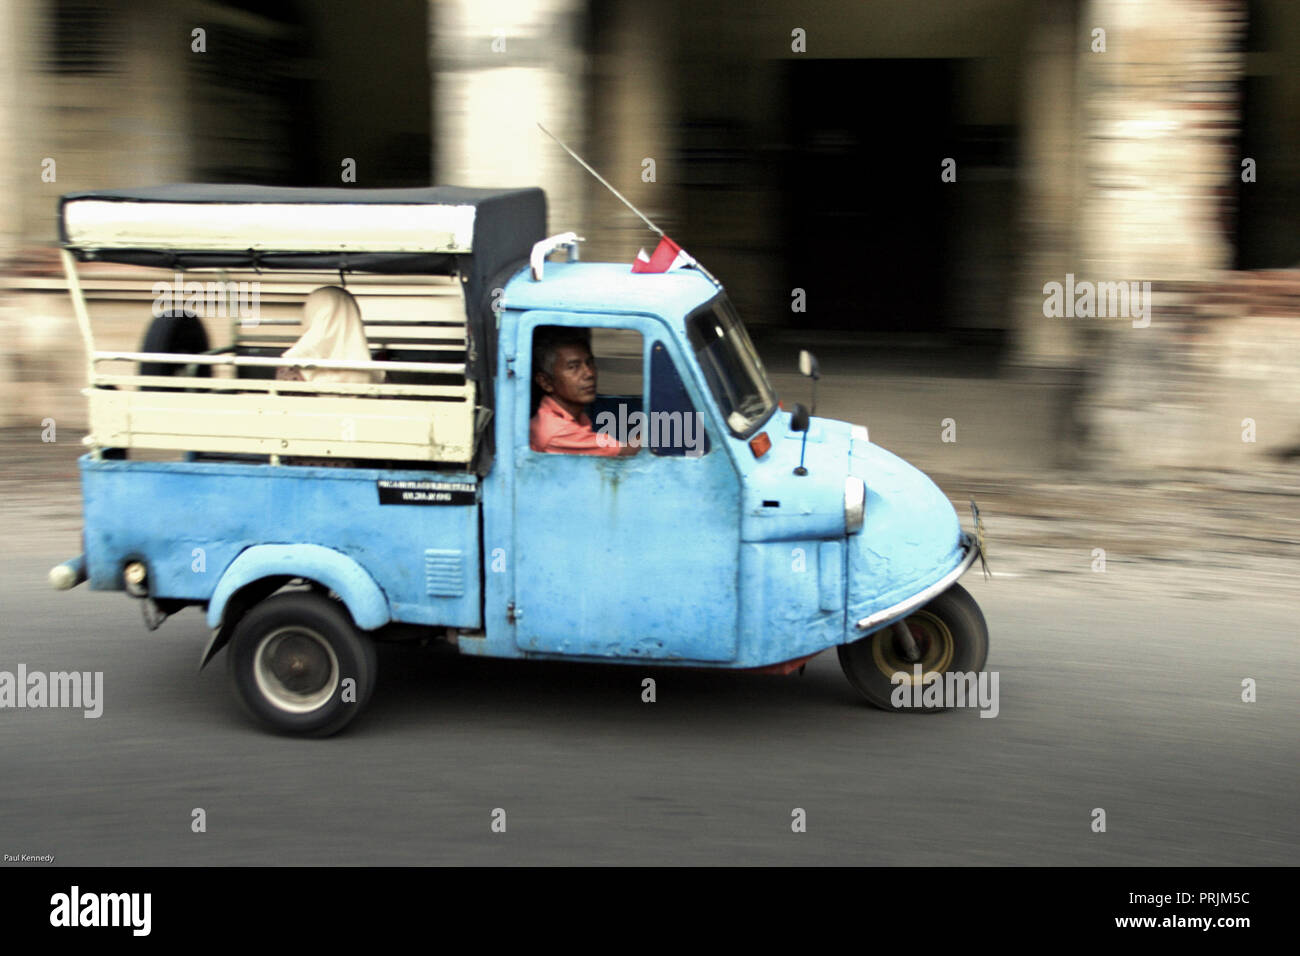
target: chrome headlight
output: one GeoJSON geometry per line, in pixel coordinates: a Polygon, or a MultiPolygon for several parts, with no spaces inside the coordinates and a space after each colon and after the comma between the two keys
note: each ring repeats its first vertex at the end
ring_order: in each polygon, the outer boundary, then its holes
{"type": "Polygon", "coordinates": [[[865,484],[861,478],[853,476],[847,476],[845,480],[844,502],[846,531],[850,534],[857,532],[863,527],[865,515],[865,484]]]}

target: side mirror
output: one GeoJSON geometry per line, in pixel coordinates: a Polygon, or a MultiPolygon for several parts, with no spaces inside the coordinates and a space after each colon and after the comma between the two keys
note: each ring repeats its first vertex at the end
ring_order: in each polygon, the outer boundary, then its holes
{"type": "Polygon", "coordinates": [[[794,407],[791,414],[791,430],[797,432],[806,432],[809,427],[810,414],[808,408],[799,403],[795,403],[794,407]]]}
{"type": "Polygon", "coordinates": [[[807,350],[801,350],[799,354],[798,367],[801,374],[816,380],[820,378],[819,365],[816,356],[807,350]]]}

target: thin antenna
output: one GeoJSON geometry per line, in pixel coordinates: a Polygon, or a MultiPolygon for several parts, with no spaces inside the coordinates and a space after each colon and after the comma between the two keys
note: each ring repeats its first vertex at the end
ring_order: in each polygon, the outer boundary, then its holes
{"type": "MultiPolygon", "coordinates": [[[[585,169],[590,173],[634,213],[653,231],[663,238],[667,238],[663,230],[657,226],[586,162],[538,121],[537,126],[551,138],[585,169]]],[[[698,260],[681,250],[686,256],[691,267],[695,268],[711,281],[719,290],[723,289],[723,284],[707,270],[698,260]]]]}
{"type": "Polygon", "coordinates": [[[601,183],[640,218],[644,221],[649,228],[661,236],[665,235],[664,231],[657,226],[642,213],[616,189],[562,141],[538,121],[537,126],[558,144],[601,183]]]}

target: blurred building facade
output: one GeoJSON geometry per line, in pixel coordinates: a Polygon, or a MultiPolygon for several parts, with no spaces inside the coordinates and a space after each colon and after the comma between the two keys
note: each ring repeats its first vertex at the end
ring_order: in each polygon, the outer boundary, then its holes
{"type": "Polygon", "coordinates": [[[585,257],[629,260],[655,237],[535,127],[543,121],[722,279],[752,325],[862,344],[886,359],[894,348],[934,348],[981,357],[989,374],[1038,374],[1078,396],[1061,423],[1061,443],[1113,459],[1196,465],[1210,443],[1238,454],[1243,419],[1260,427],[1244,458],[1300,445],[1300,426],[1287,418],[1299,397],[1294,357],[1300,334],[1300,5],[1287,0],[888,0],[810,5],[778,0],[743,5],[721,0],[417,0],[289,2],[11,0],[0,24],[0,171],[12,201],[0,213],[0,254],[21,271],[47,271],[57,195],[80,188],[192,180],[341,185],[344,161],[354,160],[357,186],[542,184],[548,191],[552,231],[574,228],[588,239],[585,257]],[[1044,284],[1071,276],[1096,282],[1152,282],[1151,323],[1044,316],[1044,284]]]}

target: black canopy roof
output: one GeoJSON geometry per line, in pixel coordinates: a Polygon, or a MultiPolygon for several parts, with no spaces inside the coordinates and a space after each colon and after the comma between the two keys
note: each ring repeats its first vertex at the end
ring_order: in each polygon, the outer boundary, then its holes
{"type": "Polygon", "coordinates": [[[294,270],[321,269],[398,274],[464,275],[469,273],[464,254],[425,252],[333,252],[248,249],[215,252],[176,246],[156,249],[114,248],[109,242],[92,249],[69,241],[67,206],[84,199],[105,202],[195,204],[417,205],[471,206],[475,209],[472,257],[480,262],[479,272],[495,272],[508,262],[526,260],[533,244],[545,237],[545,196],[540,188],[493,189],[450,186],[391,189],[368,189],[264,186],[235,184],[170,184],[147,187],[97,190],[67,194],[60,198],[59,239],[79,260],[112,262],[176,269],[205,268],[237,268],[294,270]]]}

